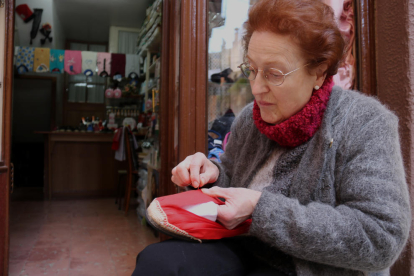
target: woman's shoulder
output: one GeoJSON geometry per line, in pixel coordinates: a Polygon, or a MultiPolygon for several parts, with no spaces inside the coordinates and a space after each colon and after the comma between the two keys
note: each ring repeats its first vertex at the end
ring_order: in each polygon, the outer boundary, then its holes
{"type": "Polygon", "coordinates": [[[398,121],[398,117],[384,104],[380,102],[378,98],[374,96],[369,96],[358,91],[354,90],[347,90],[343,89],[338,86],[334,86],[331,97],[333,101],[328,106],[329,112],[338,120],[346,119],[349,123],[353,122],[360,125],[376,119],[380,117],[387,118],[392,121],[398,121]]]}
{"type": "Polygon", "coordinates": [[[236,117],[232,125],[231,130],[232,133],[236,133],[236,132],[244,136],[245,135],[256,129],[253,118],[253,106],[254,102],[251,102],[244,107],[236,117]]]}

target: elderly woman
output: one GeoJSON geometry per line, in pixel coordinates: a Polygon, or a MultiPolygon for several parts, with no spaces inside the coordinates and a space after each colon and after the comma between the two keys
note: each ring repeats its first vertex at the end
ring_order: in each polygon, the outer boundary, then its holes
{"type": "Polygon", "coordinates": [[[390,268],[401,252],[407,240],[410,224],[410,206],[399,142],[397,117],[375,99],[333,85],[332,77],[337,71],[344,49],[344,42],[338,30],[331,8],[318,0],[261,0],[251,8],[246,26],[245,42],[246,60],[240,67],[250,82],[255,101],[244,109],[232,125],[230,140],[219,164],[211,162],[201,152],[189,156],[172,171],[172,181],[180,186],[204,187],[203,193],[224,198],[226,204],[218,207],[218,221],[231,230],[246,219],[252,218],[249,235],[200,244],[172,240],[148,246],[137,258],[136,275],[279,275],[318,276],[389,275],[390,268]]]}

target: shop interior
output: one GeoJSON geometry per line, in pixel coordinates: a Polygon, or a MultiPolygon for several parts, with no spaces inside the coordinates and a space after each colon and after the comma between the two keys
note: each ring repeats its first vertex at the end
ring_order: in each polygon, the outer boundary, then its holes
{"type": "MultiPolygon", "coordinates": [[[[179,117],[185,103],[179,102],[182,96],[179,84],[181,79],[180,45],[183,41],[179,21],[183,14],[177,13],[169,32],[168,46],[172,49],[167,61],[175,68],[169,77],[168,85],[162,86],[162,44],[166,30],[161,30],[163,0],[86,1],[82,0],[16,0],[14,73],[12,133],[13,188],[10,207],[10,275],[42,274],[55,275],[131,275],[134,268],[136,255],[149,244],[160,241],[160,235],[147,224],[144,217],[145,209],[160,192],[161,164],[171,169],[184,153],[192,155],[178,146],[187,142],[185,134],[178,134],[188,122],[179,117]],[[161,134],[168,138],[161,153],[161,134]],[[161,101],[165,110],[160,110],[161,101]]],[[[233,119],[254,99],[248,80],[240,73],[239,65],[244,62],[243,34],[249,8],[256,0],[210,0],[208,8],[206,99],[206,128],[202,138],[206,138],[205,151],[210,159],[220,159],[233,119]]],[[[355,87],[354,29],[352,25],[343,30],[349,44],[347,60],[350,65],[340,69],[335,82],[346,88],[355,87]]],[[[352,8],[338,8],[338,18],[347,22],[353,17],[352,8]]],[[[176,193],[176,186],[167,191],[176,193]]]]}
{"type": "Polygon", "coordinates": [[[14,181],[10,209],[10,275],[19,275],[25,271],[58,274],[70,270],[72,275],[109,275],[132,275],[136,254],[148,244],[159,241],[159,235],[145,224],[145,206],[156,196],[159,177],[159,105],[160,89],[162,0],[93,1],[75,0],[16,0],[13,106],[12,123],[12,156],[14,181]]]}

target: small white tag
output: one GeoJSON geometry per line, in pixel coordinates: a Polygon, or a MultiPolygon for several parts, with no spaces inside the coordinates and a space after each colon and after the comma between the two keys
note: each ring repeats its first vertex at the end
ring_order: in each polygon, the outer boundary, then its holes
{"type": "Polygon", "coordinates": [[[222,145],[222,141],[217,139],[215,139],[214,142],[214,144],[217,144],[222,145]]]}
{"type": "Polygon", "coordinates": [[[213,202],[209,202],[205,203],[185,206],[182,208],[196,215],[203,217],[212,221],[215,222],[217,218],[218,209],[218,205],[213,202]]]}

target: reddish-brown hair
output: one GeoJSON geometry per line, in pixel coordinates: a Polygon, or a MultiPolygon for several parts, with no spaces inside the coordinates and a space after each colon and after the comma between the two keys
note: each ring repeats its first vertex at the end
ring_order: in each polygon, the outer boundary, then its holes
{"type": "Polygon", "coordinates": [[[319,0],[259,0],[249,11],[248,21],[245,24],[246,32],[244,36],[244,47],[246,54],[252,34],[256,31],[268,31],[279,34],[285,35],[289,35],[296,41],[303,52],[305,57],[310,64],[307,68],[312,69],[316,68],[319,64],[324,63],[328,64],[327,75],[335,75],[344,53],[345,43],[338,28],[332,8],[319,0]]]}

